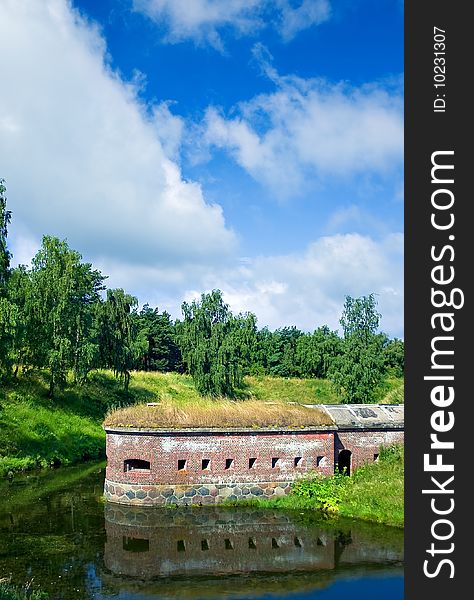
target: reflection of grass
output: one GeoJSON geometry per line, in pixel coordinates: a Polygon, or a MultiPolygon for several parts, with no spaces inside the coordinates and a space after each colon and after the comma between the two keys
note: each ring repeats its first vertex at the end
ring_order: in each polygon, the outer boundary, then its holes
{"type": "MultiPolygon", "coordinates": [[[[11,483],[7,482],[0,482],[0,495],[2,498],[2,513],[6,514],[10,512],[18,512],[19,508],[34,503],[39,497],[43,498],[52,493],[62,490],[72,490],[72,494],[81,480],[105,467],[105,461],[89,463],[87,467],[83,466],[74,466],[66,469],[54,470],[46,470],[33,474],[15,477],[11,483]]],[[[99,493],[102,494],[102,488],[99,493]]]]}

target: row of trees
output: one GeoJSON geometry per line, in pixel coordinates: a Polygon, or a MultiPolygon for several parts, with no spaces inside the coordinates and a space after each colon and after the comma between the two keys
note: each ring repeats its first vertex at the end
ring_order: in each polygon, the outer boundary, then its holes
{"type": "Polygon", "coordinates": [[[20,369],[40,368],[48,371],[50,379],[49,393],[52,398],[57,387],[65,384],[69,372],[77,384],[83,383],[92,369],[111,367],[127,389],[132,369],[187,372],[193,376],[197,388],[202,394],[231,395],[242,385],[244,374],[265,374],[289,377],[329,377],[351,401],[370,401],[372,391],[388,369],[397,375],[403,375],[403,342],[378,332],[379,317],[373,295],[356,299],[347,296],[341,321],[344,337],[324,326],[309,334],[291,326],[271,331],[267,328],[258,329],[256,316],[251,313],[233,315],[218,289],[202,295],[200,300],[182,304],[183,319],[173,321],[168,313],[145,305],[139,311],[138,300],[121,289],[106,289],[104,276],[63,241],[46,235],[30,267],[11,268],[7,237],[11,215],[7,209],[4,183],[0,180],[0,379],[15,377],[20,369]]]}

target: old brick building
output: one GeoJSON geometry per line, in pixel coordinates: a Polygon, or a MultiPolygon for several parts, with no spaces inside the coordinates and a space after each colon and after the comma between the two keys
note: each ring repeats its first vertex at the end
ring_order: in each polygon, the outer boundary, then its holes
{"type": "Polygon", "coordinates": [[[266,429],[143,429],[106,427],[106,449],[108,461],[105,484],[105,497],[112,502],[143,505],[184,504],[214,504],[226,498],[254,497],[280,495],[287,493],[295,479],[309,472],[332,473],[337,469],[345,469],[348,475],[361,464],[377,460],[381,446],[403,442],[404,413],[403,405],[316,405],[328,414],[330,425],[313,427],[266,429]]]}

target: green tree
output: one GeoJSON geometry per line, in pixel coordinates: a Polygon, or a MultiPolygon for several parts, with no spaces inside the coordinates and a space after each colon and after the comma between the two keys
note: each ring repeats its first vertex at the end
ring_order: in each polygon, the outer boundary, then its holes
{"type": "Polygon", "coordinates": [[[41,248],[32,260],[30,292],[25,311],[27,315],[27,332],[31,359],[34,366],[49,368],[50,380],[49,396],[53,397],[56,385],[65,385],[68,371],[73,369],[76,381],[84,379],[88,371],[92,367],[94,356],[98,349],[91,338],[92,318],[92,305],[99,301],[99,293],[103,288],[103,277],[99,271],[92,270],[91,264],[81,262],[81,255],[76,251],[69,248],[67,242],[54,237],[44,236],[41,248]]]}
{"type": "Polygon", "coordinates": [[[391,340],[387,340],[383,347],[383,357],[385,370],[397,377],[403,377],[404,371],[404,342],[397,338],[391,340]]]}
{"type": "Polygon", "coordinates": [[[315,330],[312,334],[305,334],[298,338],[296,348],[295,360],[299,375],[303,377],[309,377],[326,378],[329,370],[332,363],[342,350],[342,340],[335,331],[331,331],[328,326],[324,325],[315,330]]]}
{"type": "Polygon", "coordinates": [[[210,294],[201,294],[201,300],[190,303],[184,302],[181,307],[185,318],[179,325],[180,334],[179,339],[183,358],[189,372],[194,379],[197,390],[203,395],[210,395],[217,396],[221,395],[234,396],[236,388],[242,386],[245,361],[242,341],[248,332],[243,332],[241,317],[234,317],[228,306],[224,301],[220,290],[213,290],[210,294]]]}
{"type": "Polygon", "coordinates": [[[381,345],[381,338],[377,333],[380,316],[376,309],[375,295],[372,294],[358,298],[346,297],[342,316],[340,321],[344,334],[342,352],[331,365],[329,375],[335,385],[344,396],[347,402],[354,403],[369,403],[374,401],[374,393],[382,379],[384,371],[383,357],[381,345]]]}
{"type": "Polygon", "coordinates": [[[97,316],[101,366],[113,369],[115,375],[123,380],[125,390],[128,390],[130,379],[130,372],[136,363],[139,356],[147,350],[147,341],[145,335],[139,335],[132,316],[133,310],[138,304],[137,298],[125,293],[123,289],[108,289],[105,301],[98,308],[97,316]]]}
{"type": "Polygon", "coordinates": [[[0,179],[0,296],[5,295],[6,284],[9,270],[11,255],[7,246],[7,238],[8,228],[11,218],[11,212],[6,209],[6,198],[5,194],[6,190],[3,179],[0,179]]]}
{"type": "Polygon", "coordinates": [[[165,311],[161,314],[157,308],[153,309],[146,303],[140,312],[133,314],[139,336],[142,336],[146,341],[146,347],[143,353],[139,357],[137,361],[137,367],[147,371],[181,371],[181,354],[176,339],[176,332],[170,314],[165,311]]]}
{"type": "Polygon", "coordinates": [[[11,367],[13,362],[12,353],[12,345],[18,321],[18,312],[14,304],[12,304],[8,297],[8,282],[10,271],[10,263],[11,255],[7,246],[7,241],[8,227],[11,217],[11,213],[7,210],[4,180],[0,178],[0,380],[10,375],[11,367]]]}

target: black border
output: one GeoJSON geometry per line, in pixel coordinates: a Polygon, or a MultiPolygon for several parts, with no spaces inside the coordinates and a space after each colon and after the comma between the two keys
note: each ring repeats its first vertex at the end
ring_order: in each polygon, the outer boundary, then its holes
{"type": "MultiPolygon", "coordinates": [[[[473,370],[469,341],[473,332],[470,298],[468,292],[472,269],[470,263],[474,256],[469,215],[474,196],[468,185],[474,170],[469,161],[474,154],[470,147],[474,101],[469,95],[468,88],[472,78],[472,24],[468,15],[470,2],[430,0],[409,0],[405,5],[405,338],[406,358],[405,391],[406,406],[405,412],[405,593],[407,599],[450,599],[449,594],[463,591],[463,597],[472,595],[468,579],[469,543],[473,528],[470,510],[474,494],[469,491],[474,451],[470,443],[470,405],[474,408],[474,377],[468,377],[473,370]],[[436,473],[426,473],[423,468],[423,455],[430,451],[431,415],[435,409],[429,397],[434,382],[422,379],[431,372],[431,341],[434,334],[430,320],[434,311],[431,302],[431,270],[434,264],[430,256],[432,244],[440,247],[447,242],[448,232],[436,231],[430,223],[432,209],[431,154],[436,151],[454,149],[454,203],[455,224],[449,234],[454,234],[455,257],[452,263],[455,269],[455,286],[465,291],[465,305],[455,312],[453,372],[455,399],[450,409],[454,412],[455,426],[448,435],[455,442],[454,450],[445,451],[444,462],[453,462],[455,510],[449,516],[454,525],[453,552],[433,559],[426,552],[433,541],[430,527],[437,518],[430,506],[431,497],[421,491],[433,488],[430,477],[436,473]],[[434,87],[434,26],[446,29],[446,90],[434,87]],[[453,560],[454,578],[450,578],[451,568],[444,564],[437,576],[429,579],[423,572],[424,560],[431,559],[431,568],[444,557],[453,560]],[[446,111],[434,113],[433,104],[437,92],[445,93],[446,111]]],[[[440,548],[448,546],[448,542],[437,542],[440,548]]]]}

